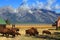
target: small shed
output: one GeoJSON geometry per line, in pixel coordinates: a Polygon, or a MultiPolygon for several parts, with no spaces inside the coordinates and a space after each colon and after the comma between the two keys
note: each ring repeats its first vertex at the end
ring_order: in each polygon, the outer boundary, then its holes
{"type": "Polygon", "coordinates": [[[6,23],[4,19],[0,17],[0,28],[6,28],[6,23]]]}

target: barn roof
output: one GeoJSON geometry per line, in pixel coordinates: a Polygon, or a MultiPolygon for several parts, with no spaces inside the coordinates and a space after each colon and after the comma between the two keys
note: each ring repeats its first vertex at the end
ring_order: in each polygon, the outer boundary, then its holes
{"type": "Polygon", "coordinates": [[[6,24],[6,23],[4,19],[0,17],[0,24],[6,24]]]}

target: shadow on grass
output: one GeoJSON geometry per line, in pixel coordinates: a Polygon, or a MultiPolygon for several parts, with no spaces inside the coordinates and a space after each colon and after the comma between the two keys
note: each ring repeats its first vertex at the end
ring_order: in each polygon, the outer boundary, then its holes
{"type": "Polygon", "coordinates": [[[0,35],[0,37],[12,38],[15,38],[12,36],[0,35]]]}
{"type": "Polygon", "coordinates": [[[37,36],[34,37],[38,38],[47,39],[51,40],[50,39],[56,40],[60,40],[60,37],[57,36],[55,37],[48,35],[41,35],[37,36]]]}

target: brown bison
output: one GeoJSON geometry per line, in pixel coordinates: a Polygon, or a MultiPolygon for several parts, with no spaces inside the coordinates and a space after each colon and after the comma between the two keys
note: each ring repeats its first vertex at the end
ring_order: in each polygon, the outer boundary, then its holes
{"type": "Polygon", "coordinates": [[[10,30],[20,31],[19,30],[18,28],[12,28],[10,30]]]}
{"type": "Polygon", "coordinates": [[[33,27],[30,29],[34,30],[34,33],[38,35],[39,33],[37,29],[33,27]]]}
{"type": "Polygon", "coordinates": [[[18,33],[20,32],[15,32],[15,33],[17,36],[22,34],[18,33]]]}
{"type": "Polygon", "coordinates": [[[43,29],[42,34],[46,33],[44,34],[50,34],[51,36],[51,32],[47,30],[44,30],[43,29]]]}
{"type": "Polygon", "coordinates": [[[37,29],[33,28],[26,30],[26,34],[29,34],[30,36],[33,35],[33,36],[38,35],[39,31],[38,33],[37,29]]]}
{"type": "Polygon", "coordinates": [[[10,29],[10,30],[5,33],[9,36],[9,35],[13,35],[11,36],[15,37],[15,35],[22,35],[14,29],[10,29]]]}
{"type": "Polygon", "coordinates": [[[9,35],[7,36],[12,35],[14,38],[15,36],[16,35],[20,35],[20,33],[19,33],[14,29],[2,28],[0,30],[1,35],[2,33],[4,37],[5,34],[5,36],[9,35]]]}

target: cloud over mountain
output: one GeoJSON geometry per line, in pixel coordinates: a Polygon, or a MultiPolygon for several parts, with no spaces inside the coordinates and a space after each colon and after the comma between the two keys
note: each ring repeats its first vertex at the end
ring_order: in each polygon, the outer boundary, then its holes
{"type": "MultiPolygon", "coordinates": [[[[46,0],[46,2],[42,2],[38,0],[34,0],[36,1],[32,3],[31,6],[29,4],[28,6],[36,8],[36,6],[39,10],[41,8],[51,10],[55,10],[58,9],[56,10],[60,9],[60,7],[59,9],[60,5],[56,3],[58,1],[56,0],[46,0]],[[55,4],[57,5],[54,5],[55,4]],[[52,5],[53,5],[53,6],[52,7],[52,5]]],[[[23,4],[24,2],[26,6],[28,3],[26,3],[30,0],[23,0],[23,4]]]]}

